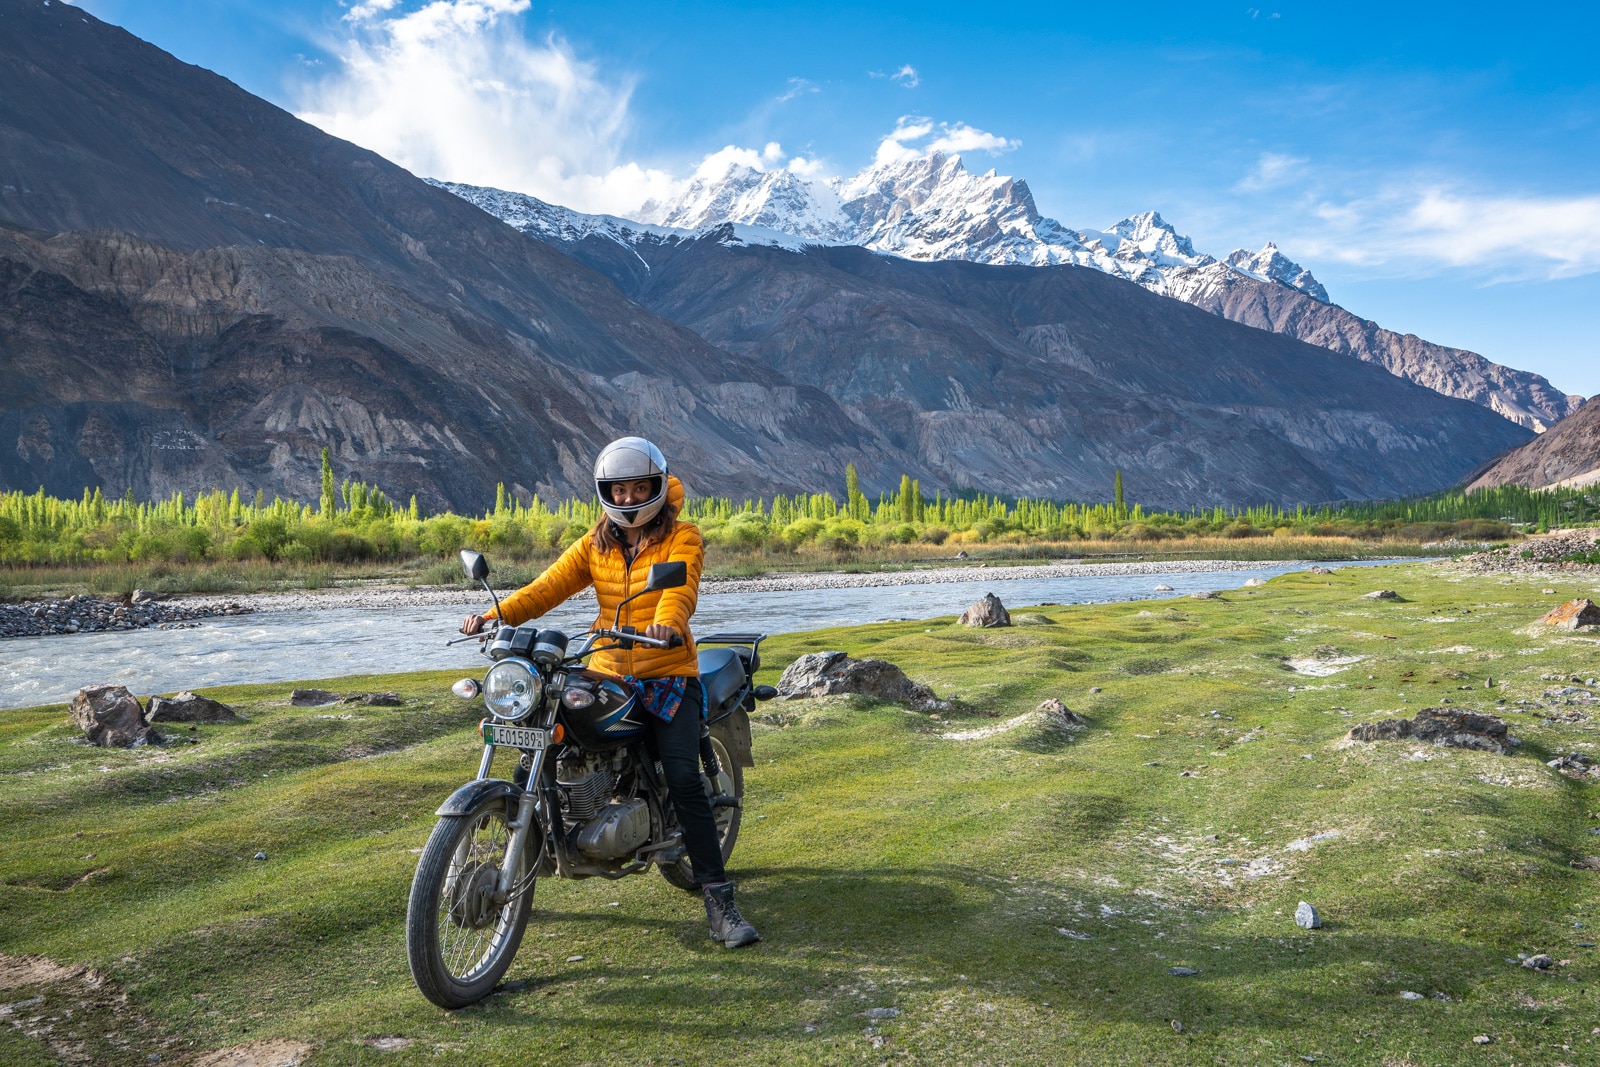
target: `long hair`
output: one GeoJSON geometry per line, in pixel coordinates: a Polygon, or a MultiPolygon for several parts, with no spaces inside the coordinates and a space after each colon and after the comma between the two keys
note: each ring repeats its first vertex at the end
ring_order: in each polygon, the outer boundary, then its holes
{"type": "MultiPolygon", "coordinates": [[[[675,527],[679,508],[667,502],[656,516],[641,528],[643,534],[638,545],[639,551],[662,540],[671,534],[675,527]]],[[[622,551],[623,543],[609,517],[603,512],[589,535],[593,544],[603,554],[613,550],[622,551]]]]}

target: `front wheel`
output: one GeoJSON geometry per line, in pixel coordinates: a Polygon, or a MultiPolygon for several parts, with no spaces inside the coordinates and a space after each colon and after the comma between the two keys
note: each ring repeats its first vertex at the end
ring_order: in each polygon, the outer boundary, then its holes
{"type": "Polygon", "coordinates": [[[526,855],[543,852],[537,822],[527,829],[534,836],[524,848],[515,885],[520,889],[500,905],[493,899],[510,838],[508,805],[515,806],[516,797],[490,800],[468,814],[441,818],[423,849],[410,894],[407,916],[407,949],[411,973],[420,992],[432,1003],[449,1010],[464,1007],[488,995],[511,965],[530,915],[533,886],[526,855]]]}
{"type": "MultiPolygon", "coordinates": [[[[719,773],[716,781],[712,783],[714,793],[733,797],[743,803],[743,769],[735,763],[718,727],[713,726],[711,733],[711,744],[717,758],[719,773]]],[[[726,807],[713,810],[724,863],[730,859],[738,836],[742,813],[740,807],[726,807]]],[[[671,884],[690,893],[697,893],[701,890],[695,880],[690,859],[685,855],[676,861],[659,866],[662,876],[671,884]]]]}

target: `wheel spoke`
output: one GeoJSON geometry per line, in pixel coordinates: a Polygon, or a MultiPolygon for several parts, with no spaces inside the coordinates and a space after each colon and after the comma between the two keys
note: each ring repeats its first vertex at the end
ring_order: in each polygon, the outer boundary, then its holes
{"type": "Polygon", "coordinates": [[[496,879],[506,857],[510,837],[503,811],[487,812],[465,829],[455,849],[440,893],[436,922],[439,956],[449,974],[458,981],[470,980],[472,975],[493,962],[508,934],[521,896],[509,900],[479,924],[481,895],[492,890],[488,883],[496,879]]]}

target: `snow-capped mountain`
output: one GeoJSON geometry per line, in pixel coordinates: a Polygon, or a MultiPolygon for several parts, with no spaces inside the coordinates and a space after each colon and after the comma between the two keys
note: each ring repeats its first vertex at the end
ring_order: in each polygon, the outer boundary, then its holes
{"type": "Polygon", "coordinates": [[[1307,270],[1288,260],[1270,243],[1257,253],[1238,249],[1223,260],[1195,251],[1191,242],[1152,211],[1125,219],[1103,230],[1075,230],[1040,214],[1025,180],[988,172],[977,176],[966,169],[960,157],[936,152],[920,158],[877,165],[848,178],[813,182],[787,171],[766,171],[734,164],[719,178],[696,177],[673,201],[648,201],[637,214],[644,223],[694,231],[730,221],[828,243],[854,244],[915,260],[958,259],[1004,265],[1075,264],[1123,277],[1161,294],[1188,300],[1190,294],[1214,289],[1233,272],[1285,286],[1327,303],[1326,291],[1307,270]]]}
{"type": "Polygon", "coordinates": [[[724,242],[779,247],[798,252],[811,244],[828,243],[757,225],[722,223],[691,227],[649,224],[611,215],[582,213],[540,200],[527,194],[425,178],[427,183],[448,191],[506,222],[520,231],[558,245],[576,243],[593,236],[631,247],[648,237],[663,241],[696,240],[711,235],[724,242]]]}
{"type": "Polygon", "coordinates": [[[1282,334],[1372,363],[1442,394],[1472,401],[1538,433],[1577,410],[1584,398],[1563,394],[1539,375],[1499,365],[1475,353],[1436,345],[1414,336],[1397,334],[1334,305],[1318,279],[1269,242],[1256,252],[1239,248],[1220,259],[1201,252],[1154,210],[1129,217],[1101,230],[1075,230],[1040,214],[1025,180],[989,172],[974,176],[955,155],[935,154],[877,165],[848,178],[816,182],[790,172],[733,165],[718,177],[696,177],[674,200],[646,202],[637,220],[578,213],[525,195],[459,184],[435,183],[536,237],[570,248],[593,238],[617,244],[640,271],[651,270],[647,245],[711,238],[722,244],[773,245],[800,252],[808,245],[855,245],[914,261],[964,260],[997,265],[1076,265],[1101,271],[1240,323],[1282,334]]]}

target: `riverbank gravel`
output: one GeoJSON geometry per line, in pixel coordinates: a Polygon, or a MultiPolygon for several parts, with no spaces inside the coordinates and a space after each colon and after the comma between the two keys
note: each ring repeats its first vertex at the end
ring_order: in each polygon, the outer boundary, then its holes
{"type": "MultiPolygon", "coordinates": [[[[1036,565],[947,567],[871,573],[813,572],[742,578],[704,577],[701,583],[701,595],[887,587],[953,583],[999,583],[1012,580],[1254,570],[1279,565],[1284,561],[1240,561],[1196,560],[1111,563],[1062,562],[1036,565]]],[[[481,607],[487,598],[481,590],[426,586],[372,585],[368,586],[227,596],[190,596],[173,599],[167,603],[203,608],[225,600],[259,612],[313,611],[341,608],[378,610],[420,606],[459,605],[465,609],[481,607]]],[[[573,599],[593,598],[592,589],[573,599]]]]}
{"type": "Polygon", "coordinates": [[[1554,575],[1563,573],[1600,574],[1600,565],[1569,562],[1566,557],[1600,551],[1600,529],[1577,529],[1536,536],[1493,550],[1461,556],[1447,563],[1450,567],[1472,573],[1485,574],[1489,573],[1554,575]]]}
{"type": "Polygon", "coordinates": [[[255,609],[238,603],[236,599],[212,598],[202,603],[182,603],[158,601],[125,602],[80,595],[61,599],[27,601],[16,604],[0,604],[0,638],[63,635],[85,632],[123,631],[154,627],[168,629],[192,625],[202,618],[246,614],[255,609]]]}

